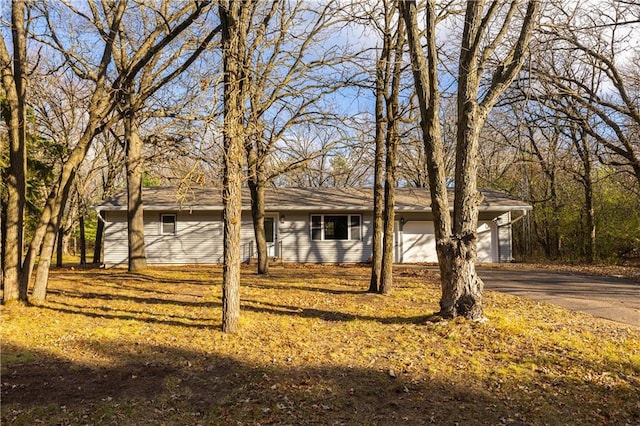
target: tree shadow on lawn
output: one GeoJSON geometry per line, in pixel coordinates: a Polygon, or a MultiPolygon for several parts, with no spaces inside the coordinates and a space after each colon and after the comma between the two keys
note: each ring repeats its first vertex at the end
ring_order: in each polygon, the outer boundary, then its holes
{"type": "MultiPolygon", "coordinates": [[[[94,300],[117,301],[123,301],[136,303],[146,305],[173,305],[195,307],[214,307],[222,305],[217,302],[209,302],[182,300],[142,296],[123,295],[112,293],[102,293],[78,291],[60,290],[48,290],[49,296],[60,296],[66,298],[72,298],[94,300]]],[[[174,296],[178,295],[182,296],[184,294],[168,293],[174,296]]],[[[202,295],[188,295],[191,297],[202,297],[202,295]]]]}
{"type": "Polygon", "coordinates": [[[200,317],[193,318],[181,314],[179,317],[170,315],[165,318],[157,313],[144,312],[128,310],[124,314],[121,309],[100,308],[100,312],[95,312],[87,311],[77,306],[65,304],[59,304],[67,307],[55,306],[42,306],[40,308],[68,314],[73,314],[82,315],[91,318],[127,320],[138,321],[153,324],[158,324],[172,326],[188,327],[200,329],[212,327],[220,322],[213,319],[208,320],[200,317]],[[108,313],[104,311],[119,312],[117,313],[108,313]]]}
{"type": "Polygon", "coordinates": [[[165,281],[172,284],[186,284],[198,286],[210,286],[213,282],[213,277],[221,278],[221,270],[212,269],[211,272],[212,279],[195,279],[181,278],[176,275],[180,270],[178,267],[164,269],[160,268],[151,268],[146,272],[129,272],[125,269],[119,270],[112,270],[106,271],[102,269],[98,270],[57,271],[53,269],[51,276],[53,279],[74,281],[84,280],[87,284],[94,284],[99,282],[116,283],[132,282],[141,283],[156,283],[165,281]],[[163,272],[173,272],[175,276],[157,276],[163,272]]]}
{"type": "MultiPolygon", "coordinates": [[[[297,290],[335,295],[349,295],[366,294],[367,292],[363,285],[362,289],[352,290],[321,287],[310,284],[306,285],[284,284],[282,280],[275,284],[270,284],[263,282],[258,283],[254,282],[248,283],[243,282],[240,288],[253,288],[263,290],[297,290]]],[[[293,282],[300,282],[300,278],[296,280],[290,280],[293,282]]],[[[274,277],[268,277],[268,279],[278,279],[274,277]]]]}
{"type": "MultiPolygon", "coordinates": [[[[460,383],[424,378],[415,380],[401,372],[394,376],[374,368],[354,368],[342,365],[307,366],[293,365],[260,365],[224,355],[171,347],[139,344],[133,354],[129,346],[113,343],[82,342],[86,349],[115,359],[115,364],[109,367],[93,367],[41,353],[35,354],[35,361],[2,365],[2,423],[25,424],[42,420],[50,424],[114,424],[191,424],[195,423],[216,424],[244,423],[281,424],[427,424],[574,423],[589,421],[597,423],[631,421],[639,419],[616,417],[606,413],[608,389],[598,389],[604,399],[595,407],[585,406],[582,396],[585,383],[565,382],[561,394],[523,386],[521,391],[501,392],[476,382],[460,383]]],[[[30,349],[9,346],[2,349],[6,353],[19,353],[30,349]]]]}
{"type": "Polygon", "coordinates": [[[414,324],[419,325],[428,322],[437,322],[440,318],[434,314],[421,315],[410,317],[397,316],[393,317],[385,316],[373,316],[354,314],[341,312],[334,310],[325,310],[295,306],[277,304],[260,301],[243,299],[242,309],[247,311],[288,316],[294,316],[303,318],[322,319],[320,320],[347,322],[356,320],[377,322],[381,324],[414,324]]]}
{"type": "MultiPolygon", "coordinates": [[[[429,314],[410,317],[398,316],[394,317],[358,315],[331,310],[325,310],[295,306],[275,304],[259,301],[243,299],[241,303],[241,311],[271,314],[304,318],[311,318],[335,322],[348,322],[356,320],[377,322],[381,324],[424,324],[428,322],[437,322],[440,318],[434,314],[429,314]]],[[[92,318],[127,320],[134,320],[153,324],[172,325],[199,328],[213,327],[217,322],[200,318],[190,318],[181,313],[181,317],[167,316],[161,313],[152,311],[138,311],[129,309],[113,308],[104,306],[87,308],[86,306],[78,305],[57,301],[53,301],[38,308],[70,314],[82,315],[92,318]]],[[[215,308],[220,309],[223,305],[219,302],[190,302],[189,307],[215,308]]],[[[183,305],[181,301],[164,301],[164,303],[183,305]]],[[[136,300],[137,303],[146,303],[142,300],[136,300]]]]}

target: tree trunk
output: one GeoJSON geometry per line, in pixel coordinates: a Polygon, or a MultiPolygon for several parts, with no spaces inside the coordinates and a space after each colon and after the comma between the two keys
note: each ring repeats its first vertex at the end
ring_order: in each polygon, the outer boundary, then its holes
{"type": "Polygon", "coordinates": [[[253,225],[257,251],[257,273],[260,275],[268,274],[268,250],[264,225],[265,207],[265,184],[259,178],[249,177],[248,184],[251,195],[251,208],[253,225]]]}
{"type": "Polygon", "coordinates": [[[402,59],[404,48],[404,23],[403,19],[398,19],[394,47],[394,63],[391,88],[391,92],[387,98],[386,113],[387,118],[385,179],[384,196],[384,232],[381,279],[379,288],[379,292],[386,295],[390,294],[393,284],[394,236],[395,214],[395,187],[399,137],[398,131],[399,123],[399,97],[402,66],[402,59]]]}
{"type": "Polygon", "coordinates": [[[79,218],[80,245],[80,264],[82,268],[86,268],[86,245],[85,228],[84,215],[81,211],[79,218]]]}
{"type": "Polygon", "coordinates": [[[457,104],[457,117],[456,156],[453,225],[453,235],[441,261],[449,265],[443,281],[443,292],[440,304],[440,314],[444,317],[451,318],[461,316],[471,319],[482,319],[482,294],[483,284],[475,270],[475,263],[477,255],[477,225],[481,196],[477,189],[478,149],[479,133],[484,123],[484,115],[478,104],[478,91],[479,83],[477,52],[472,46],[482,13],[482,6],[472,6],[468,5],[459,64],[459,70],[457,104]]]}
{"type": "MultiPolygon", "coordinates": [[[[41,248],[34,284],[31,296],[31,300],[40,301],[44,301],[46,298],[48,283],[48,276],[50,269],[51,261],[58,233],[58,229],[61,229],[60,224],[60,219],[55,223],[50,223],[47,227],[41,248]]],[[[62,233],[59,234],[62,238],[62,233]]]]}
{"type": "Polygon", "coordinates": [[[386,79],[389,74],[390,64],[389,58],[391,49],[388,35],[386,33],[381,55],[376,64],[375,115],[376,119],[375,130],[374,188],[373,230],[370,286],[368,292],[379,293],[382,274],[383,252],[383,232],[384,220],[383,216],[384,206],[384,183],[383,185],[385,154],[385,126],[386,122],[384,110],[384,102],[386,90],[386,79]]]}
{"type": "Polygon", "coordinates": [[[5,229],[6,220],[4,205],[1,193],[0,196],[0,289],[4,290],[4,272],[5,268],[4,263],[5,255],[6,239],[6,227],[5,229]]]}
{"type": "Polygon", "coordinates": [[[468,319],[479,319],[483,317],[482,302],[483,281],[478,277],[475,268],[475,262],[471,259],[475,259],[475,242],[459,240],[453,240],[453,244],[442,246],[439,252],[439,261],[446,266],[440,269],[443,275],[441,280],[443,284],[440,305],[440,315],[445,318],[452,318],[458,316],[462,316],[468,319]]]}
{"type": "Polygon", "coordinates": [[[239,326],[240,308],[240,241],[242,196],[241,192],[243,148],[243,108],[242,85],[243,78],[241,58],[245,49],[245,38],[246,30],[243,26],[249,9],[246,4],[237,4],[232,1],[225,0],[219,3],[219,8],[222,31],[222,44],[224,75],[224,116],[223,141],[225,153],[224,160],[223,192],[224,216],[224,259],[222,293],[222,331],[230,333],[236,332],[239,326]]]}
{"type": "Polygon", "coordinates": [[[572,132],[575,146],[577,150],[583,166],[583,175],[580,180],[582,180],[585,197],[585,206],[584,204],[586,226],[585,233],[585,259],[587,263],[595,263],[596,257],[596,235],[593,186],[592,169],[592,160],[591,149],[589,145],[589,137],[584,129],[577,129],[572,132]]]}
{"type": "Polygon", "coordinates": [[[98,212],[98,219],[97,224],[95,241],[93,257],[92,264],[100,264],[102,256],[101,257],[102,251],[102,244],[104,229],[104,223],[102,217],[102,212],[98,212]]]}
{"type": "Polygon", "coordinates": [[[587,180],[584,187],[585,195],[586,228],[587,238],[586,245],[586,262],[592,264],[596,262],[596,232],[593,192],[593,185],[590,176],[584,176],[587,180]]]}
{"type": "MultiPolygon", "coordinates": [[[[2,198],[2,193],[0,193],[0,289],[4,290],[4,250],[6,243],[5,236],[6,234],[4,224],[5,226],[4,204],[2,198]]],[[[2,142],[0,142],[0,150],[2,147],[2,142]]]]}
{"type": "Polygon", "coordinates": [[[132,107],[128,115],[125,119],[126,168],[127,176],[127,194],[128,208],[127,212],[128,228],[128,268],[129,272],[136,272],[145,270],[147,266],[144,231],[144,212],[142,194],[143,169],[142,148],[143,142],[139,135],[132,107]]]}
{"type": "Polygon", "coordinates": [[[89,102],[87,125],[74,148],[70,153],[67,161],[63,164],[59,174],[58,181],[51,190],[41,214],[31,240],[27,254],[23,262],[20,277],[20,286],[27,289],[35,262],[48,226],[51,219],[57,216],[60,209],[64,210],[68,196],[69,189],[75,178],[77,169],[87,155],[92,141],[105,118],[114,108],[114,99],[107,91],[107,85],[106,74],[111,63],[112,51],[116,33],[119,28],[122,16],[126,6],[126,2],[120,2],[113,11],[114,15],[111,21],[111,27],[106,39],[106,44],[102,55],[95,88],[89,102]]]}
{"type": "Polygon", "coordinates": [[[264,161],[264,153],[259,151],[260,147],[262,134],[259,130],[260,126],[259,123],[254,123],[254,134],[250,135],[246,135],[245,147],[247,162],[248,185],[251,197],[251,209],[253,226],[257,252],[257,273],[260,275],[268,274],[268,250],[264,225],[265,209],[265,184],[264,171],[260,161],[264,161]]]}
{"type": "Polygon", "coordinates": [[[379,293],[386,295],[390,294],[393,284],[393,276],[394,244],[394,229],[395,213],[394,209],[395,205],[395,167],[389,168],[390,161],[389,158],[390,154],[387,151],[387,161],[386,178],[384,190],[385,194],[384,200],[385,204],[384,215],[384,223],[383,246],[381,277],[379,289],[379,293]]]}
{"type": "Polygon", "coordinates": [[[5,249],[3,263],[3,273],[4,283],[3,302],[19,299],[26,302],[27,296],[27,288],[21,285],[20,279],[22,268],[24,213],[26,202],[26,175],[27,171],[26,162],[26,111],[25,102],[27,81],[26,74],[25,1],[12,1],[11,24],[11,29],[13,48],[13,61],[9,55],[4,39],[0,38],[0,62],[6,109],[4,118],[7,123],[9,144],[9,167],[5,182],[7,190],[7,200],[5,214],[5,249]]]}
{"type": "Polygon", "coordinates": [[[64,237],[62,228],[59,228],[57,233],[56,244],[56,266],[58,267],[62,267],[63,265],[63,237],[64,237]]]}
{"type": "Polygon", "coordinates": [[[434,0],[428,0],[426,11],[426,21],[427,55],[423,53],[417,21],[418,14],[415,1],[400,2],[400,8],[407,27],[407,35],[414,79],[421,115],[421,127],[424,145],[434,222],[434,229],[442,288],[442,300],[444,299],[455,271],[454,256],[451,241],[451,217],[449,211],[448,191],[446,185],[446,170],[444,160],[444,153],[441,130],[438,116],[439,110],[439,98],[437,68],[437,49],[435,31],[436,14],[434,0]]]}
{"type": "MultiPolygon", "coordinates": [[[[63,246],[64,234],[62,225],[64,214],[63,208],[59,207],[46,228],[42,243],[40,249],[40,255],[31,298],[37,301],[43,301],[46,299],[48,284],[48,278],[50,270],[50,266],[56,239],[58,235],[61,242],[61,246],[63,246]]],[[[72,182],[68,183],[63,194],[62,205],[66,205],[68,198],[70,189],[72,182]]],[[[60,266],[62,263],[62,253],[60,253],[60,266]]]]}
{"type": "Polygon", "coordinates": [[[511,47],[505,46],[503,61],[492,73],[489,84],[480,96],[480,70],[486,69],[488,58],[493,57],[518,6],[518,2],[513,2],[501,25],[506,30],[498,32],[495,40],[483,45],[479,40],[483,40],[484,32],[492,25],[491,6],[485,13],[484,2],[467,1],[458,68],[456,162],[453,228],[449,228],[449,212],[442,207],[449,205],[446,201],[446,180],[441,167],[444,163],[439,139],[440,133],[437,127],[438,97],[437,59],[438,55],[435,33],[436,14],[434,0],[428,0],[426,10],[427,64],[419,38],[415,1],[400,2],[401,11],[407,24],[414,79],[419,100],[432,199],[437,249],[442,281],[441,316],[446,317],[464,316],[469,319],[482,319],[482,283],[475,270],[478,213],[481,197],[477,189],[477,159],[479,134],[490,111],[499,97],[511,83],[521,69],[539,6],[537,1],[528,2],[519,35],[511,47]]]}

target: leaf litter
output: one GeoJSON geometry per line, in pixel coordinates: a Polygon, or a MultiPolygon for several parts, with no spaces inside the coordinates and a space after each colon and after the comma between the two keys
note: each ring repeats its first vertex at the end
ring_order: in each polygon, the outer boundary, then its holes
{"type": "Polygon", "coordinates": [[[25,307],[16,304],[2,307],[2,422],[6,424],[372,424],[558,424],[639,424],[640,330],[551,305],[487,291],[484,298],[487,323],[458,320],[433,322],[439,299],[438,276],[429,270],[396,268],[391,297],[367,294],[369,268],[358,266],[287,265],[271,267],[270,276],[258,276],[247,266],[242,272],[240,333],[232,335],[221,333],[221,267],[160,267],[138,275],[119,270],[53,270],[48,300],[40,306],[25,307]]]}

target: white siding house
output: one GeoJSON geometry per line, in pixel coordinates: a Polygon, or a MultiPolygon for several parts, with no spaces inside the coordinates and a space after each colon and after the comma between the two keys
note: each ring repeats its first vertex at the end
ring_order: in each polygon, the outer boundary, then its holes
{"type": "MultiPolygon", "coordinates": [[[[372,190],[349,188],[280,188],[267,190],[265,226],[270,255],[285,262],[304,263],[365,263],[371,256],[372,234],[372,190]]],[[[146,255],[148,264],[217,264],[223,261],[222,199],[220,189],[200,188],[191,190],[188,196],[178,196],[177,188],[167,187],[145,188],[143,195],[146,255]]],[[[395,261],[402,263],[437,262],[430,199],[425,189],[396,189],[395,261]]],[[[478,262],[506,262],[512,260],[511,245],[511,213],[524,214],[532,208],[524,203],[497,192],[484,190],[478,230],[478,262]]],[[[126,210],[126,193],[121,193],[96,206],[105,223],[104,246],[104,265],[109,266],[126,266],[128,253],[126,210]]],[[[243,261],[250,261],[256,254],[248,192],[244,194],[241,239],[243,261]]]]}

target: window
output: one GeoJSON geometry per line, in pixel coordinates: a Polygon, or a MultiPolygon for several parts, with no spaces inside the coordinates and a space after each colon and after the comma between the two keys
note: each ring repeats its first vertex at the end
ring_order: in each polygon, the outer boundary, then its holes
{"type": "Polygon", "coordinates": [[[274,218],[272,217],[268,217],[264,218],[264,226],[266,242],[269,243],[273,243],[275,239],[275,233],[274,218]]]}
{"type": "Polygon", "coordinates": [[[176,214],[162,214],[161,217],[161,234],[166,235],[172,235],[176,234],[176,214]]]}
{"type": "Polygon", "coordinates": [[[322,216],[312,216],[311,223],[311,232],[312,240],[322,240],[322,216]]]}
{"type": "Polygon", "coordinates": [[[311,240],[361,240],[361,219],[360,215],[311,215],[311,240]]]}
{"type": "Polygon", "coordinates": [[[361,230],[360,225],[360,216],[355,215],[351,215],[353,216],[350,216],[350,239],[353,240],[359,240],[361,239],[360,230],[361,230]]]}

